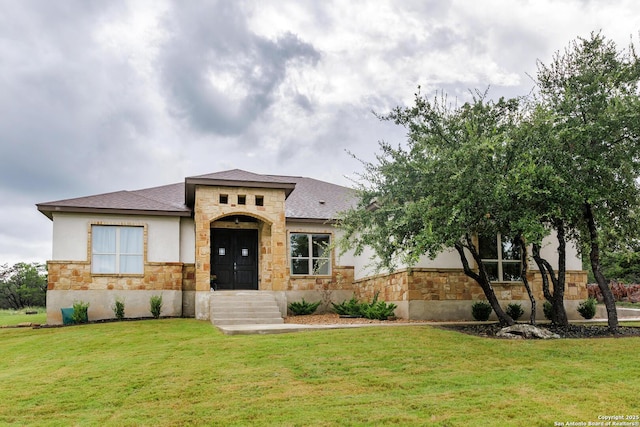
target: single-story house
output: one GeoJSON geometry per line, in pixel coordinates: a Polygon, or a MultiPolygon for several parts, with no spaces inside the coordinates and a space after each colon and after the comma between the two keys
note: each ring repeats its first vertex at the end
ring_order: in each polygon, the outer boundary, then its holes
{"type": "MultiPolygon", "coordinates": [[[[337,213],[352,206],[355,193],[349,188],[305,177],[256,174],[238,169],[185,178],[184,182],[139,190],[117,192],[37,204],[37,209],[53,221],[53,258],[48,263],[47,324],[62,324],[61,308],[71,307],[74,301],[89,302],[90,319],[114,318],[112,307],[116,299],[125,300],[127,317],[148,317],[150,296],[163,296],[163,315],[209,319],[211,293],[235,290],[253,290],[275,295],[282,316],[286,315],[287,303],[300,300],[340,302],[354,295],[366,300],[379,291],[379,298],[397,305],[396,315],[403,318],[444,320],[471,319],[471,301],[485,298],[480,287],[463,273],[459,258],[454,251],[446,252],[432,260],[425,257],[418,265],[376,275],[369,269],[370,255],[339,254],[331,245],[340,234],[334,223],[337,213]]],[[[517,276],[512,274],[514,263],[508,256],[507,244],[498,239],[483,246],[495,274],[494,288],[500,301],[528,304],[527,294],[517,276]]],[[[586,273],[574,248],[569,246],[566,299],[568,306],[575,306],[586,297],[586,273]]],[[[540,301],[542,296],[539,272],[531,266],[530,280],[540,301]]],[[[555,250],[552,239],[542,249],[548,253],[555,250]]]]}

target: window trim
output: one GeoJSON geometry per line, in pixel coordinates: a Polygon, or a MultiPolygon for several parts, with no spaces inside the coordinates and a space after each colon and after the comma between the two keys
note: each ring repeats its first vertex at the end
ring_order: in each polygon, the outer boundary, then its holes
{"type": "MultiPolygon", "coordinates": [[[[496,263],[498,270],[498,276],[496,280],[492,280],[492,282],[505,283],[522,283],[522,277],[515,280],[505,280],[504,275],[504,264],[518,264],[520,267],[520,271],[522,271],[522,259],[512,260],[507,260],[503,259],[502,236],[500,232],[495,235],[496,242],[497,258],[480,258],[483,263],[487,262],[496,263]]],[[[483,236],[478,235],[478,254],[480,251],[480,240],[483,236]]],[[[489,238],[489,236],[484,236],[485,238],[489,238]]]]}
{"type": "MultiPolygon", "coordinates": [[[[88,257],[92,276],[112,276],[143,277],[145,273],[145,267],[147,263],[147,225],[138,223],[117,223],[91,222],[89,225],[88,257]],[[116,268],[114,272],[94,272],[94,266],[93,235],[94,231],[94,227],[116,227],[116,245],[115,260],[116,268]],[[138,228],[142,228],[142,252],[139,254],[123,254],[119,251],[120,247],[120,231],[123,227],[138,228]],[[130,273],[126,272],[120,272],[120,255],[142,255],[142,270],[139,272],[134,272],[130,273]]],[[[100,253],[97,255],[104,255],[107,253],[100,253]]]]}
{"type": "Polygon", "coordinates": [[[289,265],[290,275],[295,278],[308,277],[330,277],[332,274],[333,252],[331,248],[331,244],[333,237],[332,233],[326,232],[316,232],[294,231],[290,231],[288,235],[289,257],[289,265]],[[308,248],[309,252],[307,257],[292,257],[291,237],[294,235],[306,235],[308,243],[308,248]],[[312,242],[313,236],[326,236],[329,240],[329,244],[326,250],[327,256],[325,257],[313,257],[313,247],[312,242]],[[308,273],[297,274],[293,272],[293,259],[300,260],[308,260],[308,273]],[[327,260],[328,269],[326,274],[315,273],[313,268],[314,260],[327,260]]]}

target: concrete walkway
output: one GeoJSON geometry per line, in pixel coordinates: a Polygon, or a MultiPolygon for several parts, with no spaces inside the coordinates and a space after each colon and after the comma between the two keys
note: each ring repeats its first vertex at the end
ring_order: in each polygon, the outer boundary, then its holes
{"type": "Polygon", "coordinates": [[[446,323],[440,322],[423,322],[405,323],[397,322],[395,323],[374,323],[352,324],[258,324],[232,325],[213,325],[227,335],[273,334],[318,330],[355,328],[368,327],[386,327],[409,326],[442,325],[446,323]]]}
{"type": "MultiPolygon", "coordinates": [[[[442,322],[426,321],[422,322],[403,323],[399,322],[389,323],[338,324],[256,324],[234,325],[215,325],[220,331],[227,335],[275,334],[284,333],[310,331],[318,330],[372,327],[428,326],[460,325],[467,324],[475,324],[480,323],[475,321],[463,322],[442,322]]],[[[640,309],[636,309],[618,308],[619,321],[623,322],[636,321],[640,321],[640,309]]],[[[590,320],[570,321],[577,323],[606,323],[607,319],[605,317],[590,320]]],[[[547,321],[543,320],[538,323],[543,324],[547,321]]]]}

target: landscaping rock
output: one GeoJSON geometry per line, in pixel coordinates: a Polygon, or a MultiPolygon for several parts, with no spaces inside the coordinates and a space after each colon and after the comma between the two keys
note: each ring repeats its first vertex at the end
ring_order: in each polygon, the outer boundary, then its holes
{"type": "Polygon", "coordinates": [[[516,324],[502,329],[496,333],[496,337],[515,339],[528,339],[532,338],[547,339],[557,339],[561,336],[549,331],[549,330],[528,324],[516,324]]]}

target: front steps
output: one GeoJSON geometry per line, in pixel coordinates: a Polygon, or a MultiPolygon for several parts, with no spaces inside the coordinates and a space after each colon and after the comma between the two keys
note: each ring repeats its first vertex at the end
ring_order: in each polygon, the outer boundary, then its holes
{"type": "Polygon", "coordinates": [[[211,322],[215,325],[278,324],[283,324],[284,322],[274,295],[270,292],[260,291],[215,291],[210,294],[210,316],[211,322]]]}

